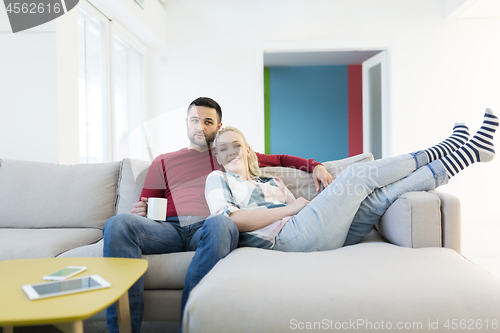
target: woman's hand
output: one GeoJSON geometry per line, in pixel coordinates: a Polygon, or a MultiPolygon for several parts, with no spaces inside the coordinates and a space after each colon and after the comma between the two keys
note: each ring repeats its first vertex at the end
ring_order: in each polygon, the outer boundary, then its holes
{"type": "Polygon", "coordinates": [[[235,223],[240,232],[246,232],[260,229],[269,225],[285,217],[295,215],[307,205],[310,202],[302,197],[300,197],[286,206],[266,209],[248,210],[239,210],[231,214],[230,217],[235,223]]]}
{"type": "Polygon", "coordinates": [[[309,202],[309,201],[302,197],[298,197],[295,201],[287,206],[288,210],[289,208],[290,214],[288,215],[295,215],[303,209],[309,202]]]}
{"type": "Polygon", "coordinates": [[[334,179],[330,173],[321,165],[317,165],[313,170],[313,179],[318,193],[320,190],[320,183],[322,183],[324,188],[325,188],[331,184],[334,179]]]}

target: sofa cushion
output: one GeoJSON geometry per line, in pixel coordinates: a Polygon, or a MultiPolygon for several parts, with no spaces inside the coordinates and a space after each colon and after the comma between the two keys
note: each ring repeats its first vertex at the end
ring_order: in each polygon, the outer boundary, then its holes
{"type": "MultiPolygon", "coordinates": [[[[193,257],[195,252],[190,251],[188,252],[182,252],[166,254],[152,255],[143,255],[142,258],[148,260],[149,265],[145,275],[145,290],[167,289],[182,290],[184,285],[185,276],[189,265],[193,257]]],[[[75,248],[61,254],[57,257],[101,257],[103,252],[103,239],[96,243],[75,248]]],[[[386,241],[374,230],[360,241],[361,243],[376,242],[384,242],[386,241]]]]}
{"type": "Polygon", "coordinates": [[[395,331],[397,323],[421,323],[421,327],[410,331],[443,331],[445,322],[453,319],[464,320],[467,324],[481,320],[484,328],[485,320],[497,319],[500,306],[500,280],[469,261],[453,250],[442,248],[409,249],[385,243],[365,243],[329,251],[305,253],[288,253],[251,248],[243,248],[235,250],[217,264],[192,291],[184,311],[183,333],[206,332],[295,332],[302,326],[304,330],[307,323],[333,323],[334,327],[327,330],[350,331],[349,321],[362,324],[353,328],[358,332],[395,331]],[[440,325],[438,330],[429,329],[429,322],[436,322],[440,325]],[[387,329],[380,329],[383,320],[387,329]]]}
{"type": "MultiPolygon", "coordinates": [[[[265,174],[280,178],[295,197],[303,197],[311,201],[317,194],[315,185],[313,179],[312,174],[301,170],[282,167],[266,167],[261,169],[265,174]]],[[[334,178],[344,169],[348,166],[354,163],[359,163],[371,161],[373,160],[373,155],[369,153],[364,153],[340,160],[324,162],[322,164],[334,178]]]]}
{"type": "Polygon", "coordinates": [[[116,214],[126,213],[130,213],[134,203],[139,201],[142,190],[149,167],[151,162],[140,160],[125,158],[123,161],[120,177],[118,184],[116,214]]]}
{"type": "Polygon", "coordinates": [[[0,233],[0,260],[20,259],[29,258],[38,258],[55,257],[59,254],[73,248],[87,244],[97,242],[102,236],[102,232],[100,229],[86,228],[46,229],[15,229],[3,228],[0,233]]]}
{"type": "Polygon", "coordinates": [[[114,214],[117,183],[121,162],[93,164],[66,165],[36,162],[15,161],[3,159],[0,163],[0,227],[7,228],[102,228],[106,220],[114,214]]]}
{"type": "Polygon", "coordinates": [[[149,265],[145,275],[145,289],[177,289],[182,290],[184,285],[185,278],[188,267],[193,257],[195,252],[190,251],[188,252],[184,252],[156,255],[145,255],[141,257],[148,260],[149,265]]]}
{"type": "MultiPolygon", "coordinates": [[[[154,255],[143,255],[142,258],[148,260],[148,268],[145,275],[145,289],[151,290],[154,289],[169,289],[182,290],[184,285],[185,276],[189,265],[193,257],[195,252],[179,252],[175,253],[154,255]]],[[[94,244],[85,245],[72,249],[59,255],[59,257],[101,257],[103,253],[103,239],[94,244]]]]}

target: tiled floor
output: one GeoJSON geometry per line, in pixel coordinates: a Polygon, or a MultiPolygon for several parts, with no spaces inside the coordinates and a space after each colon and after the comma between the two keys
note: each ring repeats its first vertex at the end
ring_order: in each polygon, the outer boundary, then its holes
{"type": "Polygon", "coordinates": [[[487,220],[476,220],[462,219],[462,254],[471,261],[482,267],[500,279],[500,217],[487,220]]]}

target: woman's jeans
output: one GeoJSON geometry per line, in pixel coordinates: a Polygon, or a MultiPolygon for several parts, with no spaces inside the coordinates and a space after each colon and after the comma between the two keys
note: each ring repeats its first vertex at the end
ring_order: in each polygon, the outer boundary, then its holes
{"type": "Polygon", "coordinates": [[[436,161],[424,166],[425,161],[424,152],[420,152],[351,165],[338,175],[336,179],[321,193],[296,215],[287,222],[276,238],[275,250],[293,252],[302,252],[330,250],[357,243],[362,238],[370,232],[374,225],[387,209],[400,195],[410,191],[417,191],[434,189],[449,182],[442,162],[436,161]]]}
{"type": "MultiPolygon", "coordinates": [[[[239,234],[235,224],[230,218],[222,215],[214,215],[209,217],[204,221],[181,227],[177,217],[169,217],[166,222],[158,222],[132,214],[121,214],[108,219],[103,229],[104,241],[103,257],[141,258],[142,255],[171,253],[189,251],[196,251],[187,271],[182,297],[182,311],[184,308],[190,292],[218,261],[223,258],[237,247],[239,234]]],[[[140,332],[144,303],[143,299],[144,283],[144,275],[128,290],[132,328],[132,332],[140,332]]],[[[118,332],[116,307],[113,305],[107,309],[107,324],[110,332],[118,332]]]]}

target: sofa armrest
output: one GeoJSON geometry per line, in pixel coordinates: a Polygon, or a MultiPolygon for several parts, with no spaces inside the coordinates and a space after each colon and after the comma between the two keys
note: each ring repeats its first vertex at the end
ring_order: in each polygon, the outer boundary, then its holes
{"type": "Polygon", "coordinates": [[[390,242],[396,245],[412,248],[433,247],[447,247],[460,252],[460,205],[459,200],[455,196],[435,191],[419,191],[417,192],[409,192],[402,195],[393,203],[382,217],[377,227],[380,234],[390,242]]]}
{"type": "Polygon", "coordinates": [[[442,246],[444,247],[453,249],[460,253],[461,251],[461,207],[459,198],[450,194],[433,190],[428,192],[440,197],[441,205],[442,246]]]}

